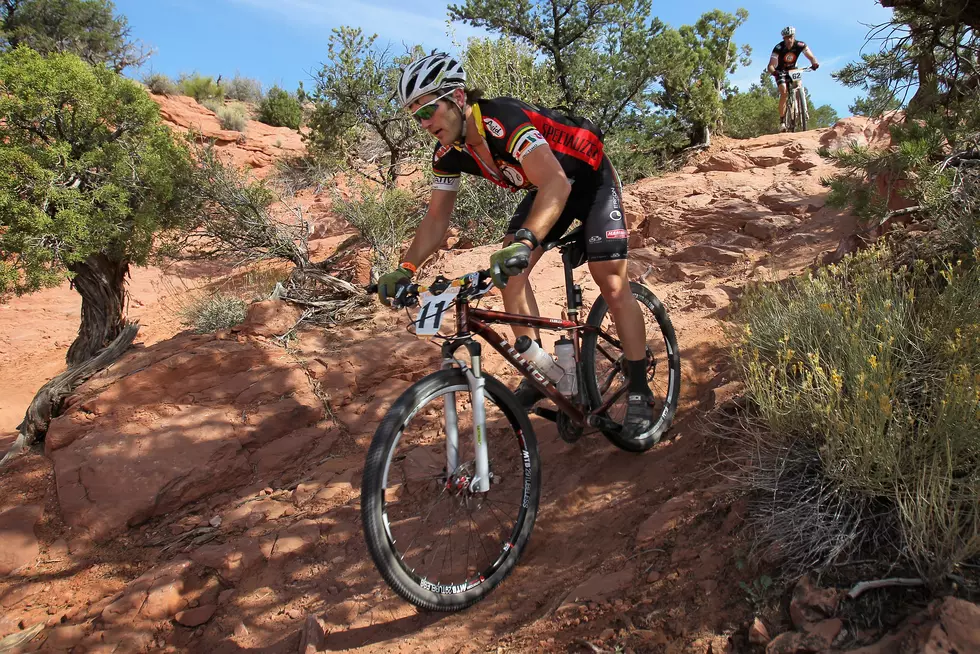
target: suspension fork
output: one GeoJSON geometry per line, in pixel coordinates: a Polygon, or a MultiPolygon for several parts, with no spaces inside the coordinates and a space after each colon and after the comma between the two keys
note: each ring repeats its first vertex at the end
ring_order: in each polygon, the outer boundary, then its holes
{"type": "MultiPolygon", "coordinates": [[[[475,471],[471,486],[472,492],[488,492],[490,488],[489,456],[486,433],[485,392],[485,378],[482,373],[481,354],[482,349],[480,343],[468,339],[464,344],[470,356],[470,366],[461,365],[469,388],[473,417],[473,432],[475,471]]],[[[446,435],[447,476],[452,476],[459,466],[459,448],[458,415],[456,410],[455,391],[444,396],[444,427],[446,435]]],[[[443,345],[443,369],[453,368],[460,363],[453,355],[454,350],[461,344],[450,342],[443,345]]]]}

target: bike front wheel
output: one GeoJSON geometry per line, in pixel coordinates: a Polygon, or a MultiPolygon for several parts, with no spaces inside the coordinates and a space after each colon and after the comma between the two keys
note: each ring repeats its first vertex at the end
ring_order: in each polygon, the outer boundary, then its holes
{"type": "Polygon", "coordinates": [[[528,542],[536,515],[540,492],[540,464],[534,432],[526,414],[511,391],[491,376],[485,375],[486,438],[489,450],[490,490],[484,493],[474,491],[473,416],[470,391],[464,371],[450,368],[427,376],[408,388],[393,405],[377,429],[367,456],[361,490],[362,516],[367,545],[376,566],[389,586],[404,599],[425,610],[456,611],[469,607],[490,593],[514,568],[528,542]],[[454,413],[459,439],[458,465],[455,470],[447,470],[446,415],[454,413]]]}
{"type": "MultiPolygon", "coordinates": [[[[641,440],[624,437],[620,431],[602,430],[603,434],[614,444],[624,450],[635,452],[645,451],[657,443],[670,426],[677,408],[680,389],[680,358],[674,329],[665,308],[655,294],[642,284],[631,282],[630,288],[642,311],[645,325],[647,356],[648,361],[647,380],[656,402],[655,411],[656,421],[654,430],[641,440]]],[[[587,324],[600,330],[586,333],[582,340],[583,377],[591,406],[596,409],[612,399],[606,415],[621,425],[625,417],[628,397],[626,359],[606,301],[600,296],[593,306],[587,319],[587,324]]]]}
{"type": "Polygon", "coordinates": [[[801,87],[796,90],[798,113],[798,117],[797,122],[800,128],[800,131],[807,131],[808,115],[807,107],[806,106],[805,93],[802,87],[801,87]]]}

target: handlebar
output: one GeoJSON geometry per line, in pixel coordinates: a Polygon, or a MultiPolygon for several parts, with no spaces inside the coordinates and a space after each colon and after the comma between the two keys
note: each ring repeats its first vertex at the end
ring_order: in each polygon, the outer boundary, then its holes
{"type": "MultiPolygon", "coordinates": [[[[489,270],[484,269],[471,272],[454,279],[450,279],[440,275],[428,285],[411,282],[399,284],[394,296],[390,298],[392,308],[404,308],[418,305],[418,297],[421,292],[427,291],[435,295],[442,293],[456,282],[462,288],[457,298],[474,298],[485,294],[494,286],[489,270]],[[473,275],[476,275],[476,284],[473,283],[473,275]]],[[[366,294],[371,295],[378,294],[379,284],[372,284],[365,287],[366,294]]],[[[506,264],[511,265],[510,260],[506,264]]]]}
{"type": "MultiPolygon", "coordinates": [[[[427,290],[434,294],[439,294],[455,282],[462,286],[460,297],[476,297],[487,293],[493,286],[491,273],[489,269],[481,269],[454,279],[449,279],[440,275],[428,286],[421,284],[409,282],[398,285],[395,295],[392,299],[391,306],[395,308],[402,308],[412,306],[418,303],[418,296],[420,292],[427,290]],[[471,282],[473,274],[477,275],[477,282],[475,286],[471,282]],[[467,289],[472,292],[466,294],[467,289]]],[[[516,256],[508,259],[504,262],[504,266],[522,271],[530,265],[529,258],[516,256]]],[[[376,283],[365,286],[365,294],[370,295],[378,294],[379,285],[376,283]]]]}

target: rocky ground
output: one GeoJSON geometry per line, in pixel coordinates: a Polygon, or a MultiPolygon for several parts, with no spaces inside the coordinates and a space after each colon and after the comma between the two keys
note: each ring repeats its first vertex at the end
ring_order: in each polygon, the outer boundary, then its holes
{"type": "MultiPolygon", "coordinates": [[[[866,645],[893,652],[896,640],[877,642],[891,624],[863,630],[838,617],[842,594],[801,581],[785,612],[759,600],[757,581],[768,562],[755,560],[740,532],[746,509],[725,473],[731,445],[719,436],[720,409],[738,388],[727,376],[724,329],[728,310],[748,283],[786,278],[834,256],[856,228],[852,217],[826,206],[821,179],[834,169],[814,153],[819,145],[887,140],[887,128],[852,118],[831,129],[716,144],[688,169],[630,186],[624,208],[631,231],[631,275],[647,284],[668,306],[681,349],[684,390],[671,437],[644,455],[625,454],[595,434],[569,446],[558,438],[553,424],[534,417],[543,465],[544,488],[533,538],[516,572],[485,601],[458,615],[421,614],[386,588],[366,553],[359,517],[359,485],[367,445],[386,408],[409,384],[434,369],[439,348],[405,332],[405,316],[380,309],[365,321],[341,328],[303,330],[284,346],[280,339],[299,314],[275,300],[254,304],[243,326],[202,336],[182,331],[174,307],[187,289],[212,282],[223,271],[182,268],[177,285],[174,271],[134,270],[131,313],[141,320],[140,344],[115,365],[80,388],[48,433],[43,450],[18,459],[0,478],[0,639],[22,637],[21,651],[404,652],[680,652],[817,651],[866,645]]],[[[6,381],[0,412],[0,446],[10,439],[34,390],[59,371],[76,327],[79,301],[66,286],[0,305],[0,377],[6,381]]],[[[979,652],[977,606],[949,598],[930,607],[907,626],[901,642],[979,652]]],[[[532,278],[544,314],[558,315],[562,289],[560,260],[550,253],[532,278]]],[[[315,221],[324,257],[347,231],[331,217],[324,198],[308,191],[299,198],[315,221]]],[[[442,252],[426,273],[461,274],[484,266],[492,247],[442,252]]],[[[194,117],[192,101],[169,99],[162,110],[174,125],[193,126],[194,117]]],[[[270,136],[253,137],[251,122],[245,139],[266,149],[232,155],[263,169],[270,136]]],[[[518,380],[491,355],[485,365],[512,385],[518,380]]],[[[583,267],[574,273],[590,300],[596,287],[583,267]]],[[[301,148],[285,137],[276,148],[301,148]]]]}

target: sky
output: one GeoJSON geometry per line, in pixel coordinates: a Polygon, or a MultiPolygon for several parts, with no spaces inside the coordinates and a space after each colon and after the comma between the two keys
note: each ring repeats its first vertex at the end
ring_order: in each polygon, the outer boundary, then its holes
{"type": "MultiPolygon", "coordinates": [[[[327,59],[327,41],[333,28],[343,25],[362,28],[366,34],[378,34],[377,44],[401,54],[406,44],[421,43],[423,47],[456,50],[454,43],[464,43],[468,37],[487,35],[484,31],[459,23],[449,24],[447,6],[436,0],[114,0],[118,12],[127,16],[133,37],[156,50],[146,67],[128,73],[136,78],[148,72],[159,72],[175,78],[184,71],[229,78],[237,73],[260,80],[266,88],[276,84],[293,91],[301,80],[308,89],[312,88],[312,76],[327,59]]],[[[741,6],[749,11],[748,21],[736,31],[736,43],[752,47],[752,64],[733,73],[730,81],[744,91],[758,79],[785,24],[797,27],[797,38],[809,44],[822,68],[806,77],[807,88],[815,104],[831,104],[841,117],[849,114],[848,106],[861,91],[842,87],[829,74],[868,51],[864,47],[869,27],[886,21],[892,13],[872,0],[815,0],[793,3],[782,0],[685,0],[653,1],[653,14],[673,27],[694,23],[702,13],[715,9],[733,12],[741,6]]]]}

